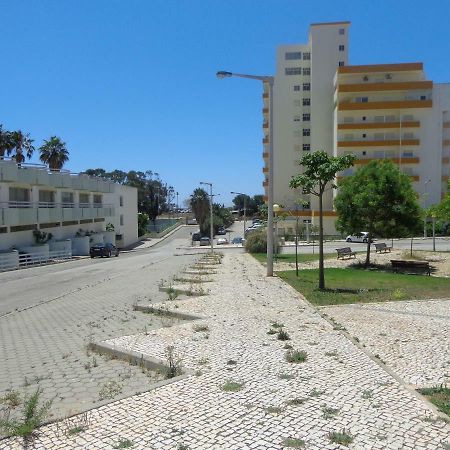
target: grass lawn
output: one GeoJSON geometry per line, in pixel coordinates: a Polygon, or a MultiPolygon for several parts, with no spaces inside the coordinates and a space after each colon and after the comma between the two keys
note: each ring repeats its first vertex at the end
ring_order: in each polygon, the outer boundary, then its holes
{"type": "MultiPolygon", "coordinates": [[[[318,261],[319,257],[318,253],[314,254],[302,254],[298,253],[298,261],[299,263],[303,262],[318,261]]],[[[280,254],[276,256],[276,261],[281,262],[291,263],[295,263],[295,254],[280,254]]],[[[252,253],[252,256],[256,258],[260,263],[266,263],[267,256],[266,253],[252,253]]],[[[334,254],[324,254],[324,259],[336,258],[336,255],[334,254]]],[[[275,256],[274,259],[275,261],[275,256]]]]}
{"type": "Polygon", "coordinates": [[[294,270],[277,272],[278,276],[284,280],[305,296],[307,300],[318,306],[389,301],[415,299],[448,298],[450,294],[450,278],[442,278],[417,275],[400,274],[374,270],[368,270],[353,268],[327,268],[325,272],[325,282],[326,290],[322,291],[318,290],[318,269],[308,270],[300,270],[298,279],[294,270]]]}
{"type": "Polygon", "coordinates": [[[450,388],[442,386],[438,386],[438,387],[418,389],[418,392],[425,396],[442,412],[450,416],[450,388]]]}

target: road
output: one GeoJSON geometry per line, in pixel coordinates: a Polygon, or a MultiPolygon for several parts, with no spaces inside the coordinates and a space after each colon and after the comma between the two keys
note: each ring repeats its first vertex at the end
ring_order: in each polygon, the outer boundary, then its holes
{"type": "Polygon", "coordinates": [[[119,392],[113,396],[130,395],[147,389],[155,379],[155,374],[145,372],[124,362],[107,359],[89,352],[86,345],[90,341],[98,342],[113,337],[132,334],[171,325],[167,318],[150,316],[133,310],[132,304],[139,301],[144,303],[166,301],[168,295],[159,291],[158,285],[161,279],[167,280],[191,263],[196,257],[176,249],[189,243],[191,227],[184,227],[152,248],[124,253],[117,258],[82,259],[60,264],[32,268],[0,274],[0,398],[9,390],[30,394],[39,386],[43,391],[43,400],[53,399],[52,413],[56,418],[88,409],[97,404],[103,395],[102,391],[110,382],[119,392]]]}

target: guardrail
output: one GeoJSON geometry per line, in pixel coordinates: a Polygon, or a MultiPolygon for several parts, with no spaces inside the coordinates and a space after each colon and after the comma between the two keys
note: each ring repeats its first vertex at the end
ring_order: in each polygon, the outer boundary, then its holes
{"type": "Polygon", "coordinates": [[[62,250],[56,250],[54,251],[49,251],[48,254],[32,254],[26,253],[18,254],[18,258],[11,257],[11,253],[6,253],[0,254],[0,271],[4,271],[17,269],[23,267],[40,265],[72,259],[72,251],[62,250]]]}

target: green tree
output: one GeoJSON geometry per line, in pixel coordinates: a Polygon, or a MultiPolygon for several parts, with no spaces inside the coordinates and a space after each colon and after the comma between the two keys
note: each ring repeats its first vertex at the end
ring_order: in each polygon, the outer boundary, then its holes
{"type": "Polygon", "coordinates": [[[357,170],[353,176],[343,178],[339,185],[339,189],[334,204],[339,217],[336,224],[337,230],[353,234],[363,231],[369,232],[365,265],[370,265],[370,238],[376,235],[383,238],[402,237],[409,236],[421,228],[421,211],[417,200],[417,196],[412,186],[410,177],[402,172],[390,161],[383,161],[375,160],[357,170]]]}
{"type": "Polygon", "coordinates": [[[210,213],[210,202],[208,193],[204,189],[200,188],[196,188],[191,196],[190,202],[190,206],[193,213],[196,219],[201,231],[204,230],[204,225],[210,213]]]}
{"type": "Polygon", "coordinates": [[[435,205],[429,208],[429,211],[427,212],[427,216],[431,216],[434,214],[436,218],[441,220],[446,223],[450,221],[450,182],[449,180],[446,194],[439,205],[435,205]]]}
{"type": "Polygon", "coordinates": [[[147,226],[149,222],[149,217],[147,214],[143,213],[138,213],[138,236],[142,236],[146,234],[147,232],[147,226]]]}
{"type": "Polygon", "coordinates": [[[43,145],[39,149],[40,155],[40,159],[44,164],[48,164],[50,170],[56,171],[60,171],[64,164],[68,161],[69,157],[69,153],[64,142],[60,138],[56,136],[51,136],[49,140],[44,140],[43,145]]]}
{"type": "Polygon", "coordinates": [[[318,197],[319,201],[319,289],[325,289],[324,265],[323,244],[323,195],[326,190],[336,187],[333,182],[337,173],[353,165],[355,158],[352,154],[339,157],[332,157],[323,151],[317,151],[312,153],[304,155],[301,159],[299,163],[303,168],[304,172],[291,178],[290,187],[293,189],[301,188],[305,194],[311,194],[318,197]]]}
{"type": "Polygon", "coordinates": [[[3,129],[3,127],[1,123],[0,125],[0,160],[4,160],[5,153],[8,157],[11,153],[14,147],[14,143],[12,137],[12,133],[7,130],[3,129]]]}
{"type": "Polygon", "coordinates": [[[25,134],[20,130],[11,132],[12,145],[15,152],[13,157],[19,165],[25,161],[24,153],[28,159],[30,159],[34,151],[33,141],[30,137],[29,133],[25,134]]]}

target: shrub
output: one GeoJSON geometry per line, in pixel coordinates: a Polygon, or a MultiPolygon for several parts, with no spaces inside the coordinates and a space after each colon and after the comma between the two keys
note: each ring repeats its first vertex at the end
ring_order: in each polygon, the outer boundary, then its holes
{"type": "Polygon", "coordinates": [[[266,232],[258,230],[259,231],[254,231],[249,234],[246,238],[245,247],[246,251],[250,253],[263,253],[267,252],[267,239],[266,232]]]}
{"type": "Polygon", "coordinates": [[[307,352],[302,350],[288,350],[285,355],[285,358],[287,362],[292,363],[302,363],[306,361],[307,357],[307,352]]]}

